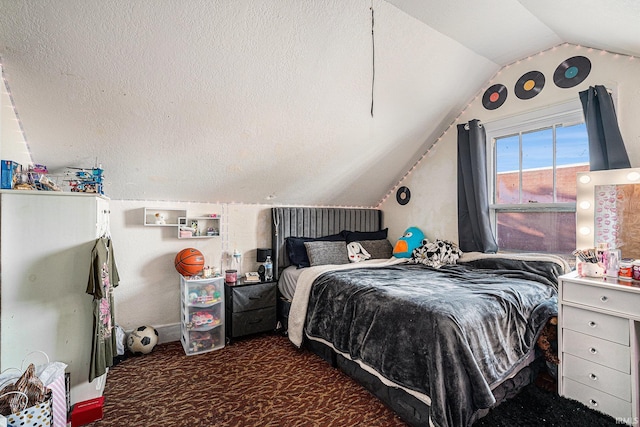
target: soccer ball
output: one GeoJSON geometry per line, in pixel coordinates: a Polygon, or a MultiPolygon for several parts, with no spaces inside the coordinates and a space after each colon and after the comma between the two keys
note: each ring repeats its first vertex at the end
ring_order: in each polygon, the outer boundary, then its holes
{"type": "Polygon", "coordinates": [[[158,342],[158,333],[156,329],[150,326],[140,326],[129,334],[127,341],[127,347],[130,352],[134,354],[146,354],[150,353],[158,342]]]}

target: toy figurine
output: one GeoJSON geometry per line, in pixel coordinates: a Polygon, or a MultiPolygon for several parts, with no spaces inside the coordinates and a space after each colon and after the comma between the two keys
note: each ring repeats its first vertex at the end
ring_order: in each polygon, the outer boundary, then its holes
{"type": "Polygon", "coordinates": [[[197,302],[198,298],[198,294],[195,292],[190,292],[189,295],[189,301],[190,303],[194,303],[197,302]]]}
{"type": "Polygon", "coordinates": [[[155,216],[155,224],[158,225],[165,225],[166,223],[166,221],[164,215],[159,213],[156,213],[155,216]]]}

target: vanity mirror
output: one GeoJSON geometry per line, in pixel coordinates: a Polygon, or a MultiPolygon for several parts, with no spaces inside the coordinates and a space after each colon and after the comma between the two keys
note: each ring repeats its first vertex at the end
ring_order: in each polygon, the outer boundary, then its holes
{"type": "Polygon", "coordinates": [[[599,242],[608,243],[609,247],[620,249],[624,258],[640,259],[640,168],[629,168],[583,173],[579,173],[577,178],[576,235],[576,242],[577,248],[585,248],[594,247],[599,242]]]}

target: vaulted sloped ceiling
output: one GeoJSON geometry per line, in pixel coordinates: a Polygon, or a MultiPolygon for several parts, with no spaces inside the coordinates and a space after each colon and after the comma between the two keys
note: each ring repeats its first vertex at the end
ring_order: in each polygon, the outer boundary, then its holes
{"type": "Polygon", "coordinates": [[[198,0],[0,0],[0,53],[4,76],[34,162],[47,165],[54,175],[69,167],[91,167],[98,163],[105,169],[107,195],[115,199],[127,199],[325,205],[374,206],[502,66],[565,41],[637,56],[640,52],[639,2],[597,0],[488,0],[466,1],[406,0],[220,1],[198,0]]]}

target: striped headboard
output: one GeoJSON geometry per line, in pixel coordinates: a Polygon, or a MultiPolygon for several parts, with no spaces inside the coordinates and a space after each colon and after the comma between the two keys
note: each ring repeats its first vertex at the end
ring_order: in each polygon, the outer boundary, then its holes
{"type": "Polygon", "coordinates": [[[274,277],[278,279],[280,270],[290,265],[285,246],[285,239],[290,236],[297,237],[320,237],[339,233],[344,230],[355,231],[379,231],[382,226],[382,211],[374,209],[328,208],[273,207],[272,212],[272,246],[274,265],[274,277]]]}

